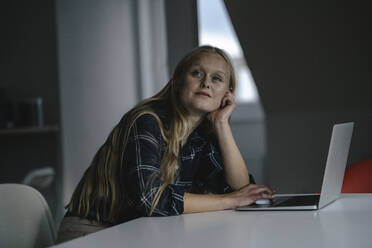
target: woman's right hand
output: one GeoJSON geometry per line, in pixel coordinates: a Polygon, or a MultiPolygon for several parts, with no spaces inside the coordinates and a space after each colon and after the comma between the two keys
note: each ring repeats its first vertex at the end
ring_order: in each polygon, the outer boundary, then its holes
{"type": "Polygon", "coordinates": [[[234,209],[241,206],[249,205],[253,203],[257,200],[263,198],[269,199],[273,199],[273,192],[271,189],[264,185],[260,184],[249,184],[234,192],[227,195],[227,196],[231,201],[231,208],[234,209]]]}

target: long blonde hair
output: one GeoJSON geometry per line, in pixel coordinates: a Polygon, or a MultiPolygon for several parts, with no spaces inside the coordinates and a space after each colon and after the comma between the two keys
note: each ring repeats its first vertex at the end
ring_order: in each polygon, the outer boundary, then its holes
{"type": "Polygon", "coordinates": [[[87,217],[92,209],[96,214],[97,221],[105,220],[111,223],[117,223],[120,212],[120,208],[125,200],[120,190],[120,182],[119,177],[125,169],[124,152],[127,144],[130,131],[136,119],[144,114],[152,114],[158,122],[162,136],[167,145],[162,157],[160,164],[160,173],[153,175],[159,177],[163,182],[153,198],[150,213],[151,216],[163,192],[168,185],[174,183],[178,162],[179,146],[180,142],[186,138],[189,133],[191,126],[187,119],[187,113],[185,109],[179,101],[178,92],[182,85],[185,74],[193,62],[197,59],[204,53],[212,53],[219,54],[226,62],[230,70],[229,88],[233,93],[236,86],[235,75],[233,67],[229,57],[224,51],[218,48],[209,46],[202,46],[196,48],[188,53],[178,63],[171,79],[161,91],[152,97],[144,100],[139,103],[123,116],[119,123],[114,127],[106,141],[101,147],[95,155],[91,164],[84,174],[73,194],[70,202],[66,207],[71,212],[76,213],[83,217],[87,217]],[[155,112],[158,108],[167,111],[170,115],[170,121],[168,129],[165,129],[159,117],[155,112]]]}

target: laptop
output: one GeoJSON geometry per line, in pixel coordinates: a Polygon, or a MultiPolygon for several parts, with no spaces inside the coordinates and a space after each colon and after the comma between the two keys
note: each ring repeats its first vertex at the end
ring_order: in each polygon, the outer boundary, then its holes
{"type": "Polygon", "coordinates": [[[320,209],[338,199],[340,194],[347,162],[354,124],[352,121],[348,123],[336,124],[333,128],[330,144],[321,191],[321,194],[278,194],[274,195],[274,200],[266,204],[258,204],[254,203],[250,205],[239,207],[235,210],[242,211],[285,210],[315,210],[320,209]]]}

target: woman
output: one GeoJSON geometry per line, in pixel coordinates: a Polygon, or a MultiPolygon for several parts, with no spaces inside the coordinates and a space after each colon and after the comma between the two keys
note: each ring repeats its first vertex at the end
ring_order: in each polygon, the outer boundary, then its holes
{"type": "Polygon", "coordinates": [[[70,202],[67,206],[68,211],[61,225],[58,240],[60,242],[73,238],[142,216],[167,216],[189,213],[230,209],[249,204],[260,198],[272,198],[273,192],[267,186],[251,184],[248,171],[232,135],[229,123],[229,119],[236,106],[234,99],[235,81],[234,71],[230,60],[223,50],[208,46],[202,46],[191,51],[178,63],[172,78],[158,94],[141,102],[122,117],[94,158],[74,192],[70,202]]]}

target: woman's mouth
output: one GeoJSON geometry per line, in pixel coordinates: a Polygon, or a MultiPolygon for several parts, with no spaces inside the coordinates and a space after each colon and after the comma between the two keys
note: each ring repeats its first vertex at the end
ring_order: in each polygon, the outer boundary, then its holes
{"type": "Polygon", "coordinates": [[[204,96],[209,97],[211,97],[208,93],[204,92],[197,92],[196,95],[204,96]]]}

